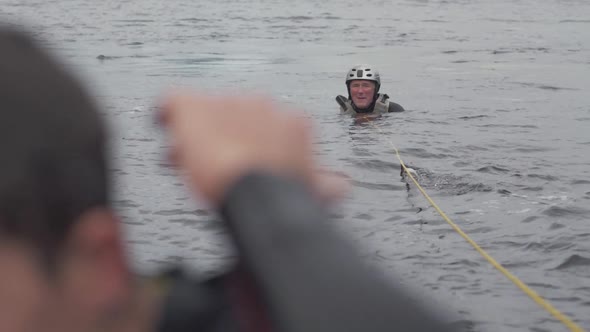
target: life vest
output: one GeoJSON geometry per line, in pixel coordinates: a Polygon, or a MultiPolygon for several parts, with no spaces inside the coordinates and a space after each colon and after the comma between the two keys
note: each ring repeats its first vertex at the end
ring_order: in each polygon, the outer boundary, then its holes
{"type": "MultiPolygon", "coordinates": [[[[389,109],[389,98],[387,94],[378,94],[372,111],[367,113],[381,114],[388,113],[389,109]]],[[[355,114],[361,112],[356,112],[352,104],[352,101],[344,98],[343,96],[339,96],[337,100],[340,106],[341,112],[348,114],[355,114]],[[339,97],[343,97],[339,99],[341,100],[338,100],[339,97]]]]}

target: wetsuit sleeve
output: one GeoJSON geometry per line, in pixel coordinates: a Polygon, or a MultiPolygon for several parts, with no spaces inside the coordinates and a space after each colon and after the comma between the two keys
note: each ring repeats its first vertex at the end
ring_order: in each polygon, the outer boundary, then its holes
{"type": "Polygon", "coordinates": [[[235,332],[240,331],[231,309],[231,304],[227,299],[223,276],[205,280],[199,280],[189,276],[182,269],[178,268],[152,279],[158,283],[159,288],[163,288],[165,293],[160,313],[154,331],[161,332],[235,332]]]}
{"type": "Polygon", "coordinates": [[[350,243],[342,238],[339,233],[330,227],[326,213],[302,184],[286,179],[260,174],[252,174],[243,178],[231,188],[223,204],[222,213],[236,242],[240,255],[241,265],[245,267],[269,315],[275,331],[303,332],[384,331],[449,331],[433,314],[416,303],[414,299],[401,290],[401,285],[387,281],[364,264],[350,243]]]}
{"type": "Polygon", "coordinates": [[[393,102],[389,102],[388,112],[404,112],[405,110],[402,106],[398,104],[393,102]]]}

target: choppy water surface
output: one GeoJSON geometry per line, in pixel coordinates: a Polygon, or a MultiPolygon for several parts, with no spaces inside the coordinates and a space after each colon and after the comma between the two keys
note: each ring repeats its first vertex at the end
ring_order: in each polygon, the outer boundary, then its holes
{"type": "Polygon", "coordinates": [[[454,320],[474,331],[562,331],[566,330],[498,273],[443,222],[412,185],[408,191],[399,174],[399,165],[387,140],[396,143],[407,163],[418,171],[418,177],[443,210],[493,256],[584,327],[590,330],[590,131],[590,3],[585,0],[509,1],[366,1],[198,1],[16,1],[0,0],[0,18],[18,25],[28,24],[47,45],[63,56],[93,90],[112,126],[116,205],[127,228],[134,263],[139,269],[151,270],[168,261],[179,261],[201,270],[215,271],[232,257],[216,217],[197,205],[165,160],[165,142],[153,119],[153,105],[164,87],[189,85],[201,88],[240,90],[245,88],[274,95],[280,101],[302,107],[316,123],[318,152],[323,164],[350,175],[353,192],[334,212],[337,225],[362,247],[365,257],[447,308],[454,320]],[[370,62],[382,70],[383,90],[409,111],[362,123],[338,114],[334,96],[344,93],[343,75],[351,63],[370,62]]]}

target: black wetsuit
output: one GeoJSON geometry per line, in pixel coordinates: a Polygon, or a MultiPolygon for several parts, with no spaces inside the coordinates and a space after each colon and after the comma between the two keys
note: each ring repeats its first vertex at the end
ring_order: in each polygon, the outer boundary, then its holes
{"type": "Polygon", "coordinates": [[[429,311],[418,305],[413,298],[401,290],[401,285],[394,280],[386,280],[364,263],[352,245],[326,223],[328,215],[302,184],[286,179],[260,174],[252,174],[243,178],[231,188],[220,211],[236,243],[240,256],[235,270],[212,280],[200,283],[177,277],[172,287],[160,327],[160,332],[282,331],[295,332],[333,332],[360,331],[375,332],[450,331],[450,327],[444,325],[429,311]]]}
{"type": "Polygon", "coordinates": [[[396,103],[389,101],[388,113],[389,112],[403,112],[405,111],[403,107],[400,105],[396,103]]]}

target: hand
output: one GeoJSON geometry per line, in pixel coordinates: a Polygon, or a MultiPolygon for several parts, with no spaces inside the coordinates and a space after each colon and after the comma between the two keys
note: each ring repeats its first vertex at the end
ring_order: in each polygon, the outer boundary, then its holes
{"type": "Polygon", "coordinates": [[[162,109],[163,123],[168,127],[172,141],[172,160],[188,173],[191,185],[207,200],[215,206],[219,205],[229,187],[239,178],[252,171],[260,171],[296,179],[307,184],[322,198],[336,197],[343,187],[342,182],[317,171],[313,159],[310,124],[303,116],[275,105],[270,99],[261,97],[234,97],[230,98],[188,94],[179,94],[167,98],[162,109]]]}

